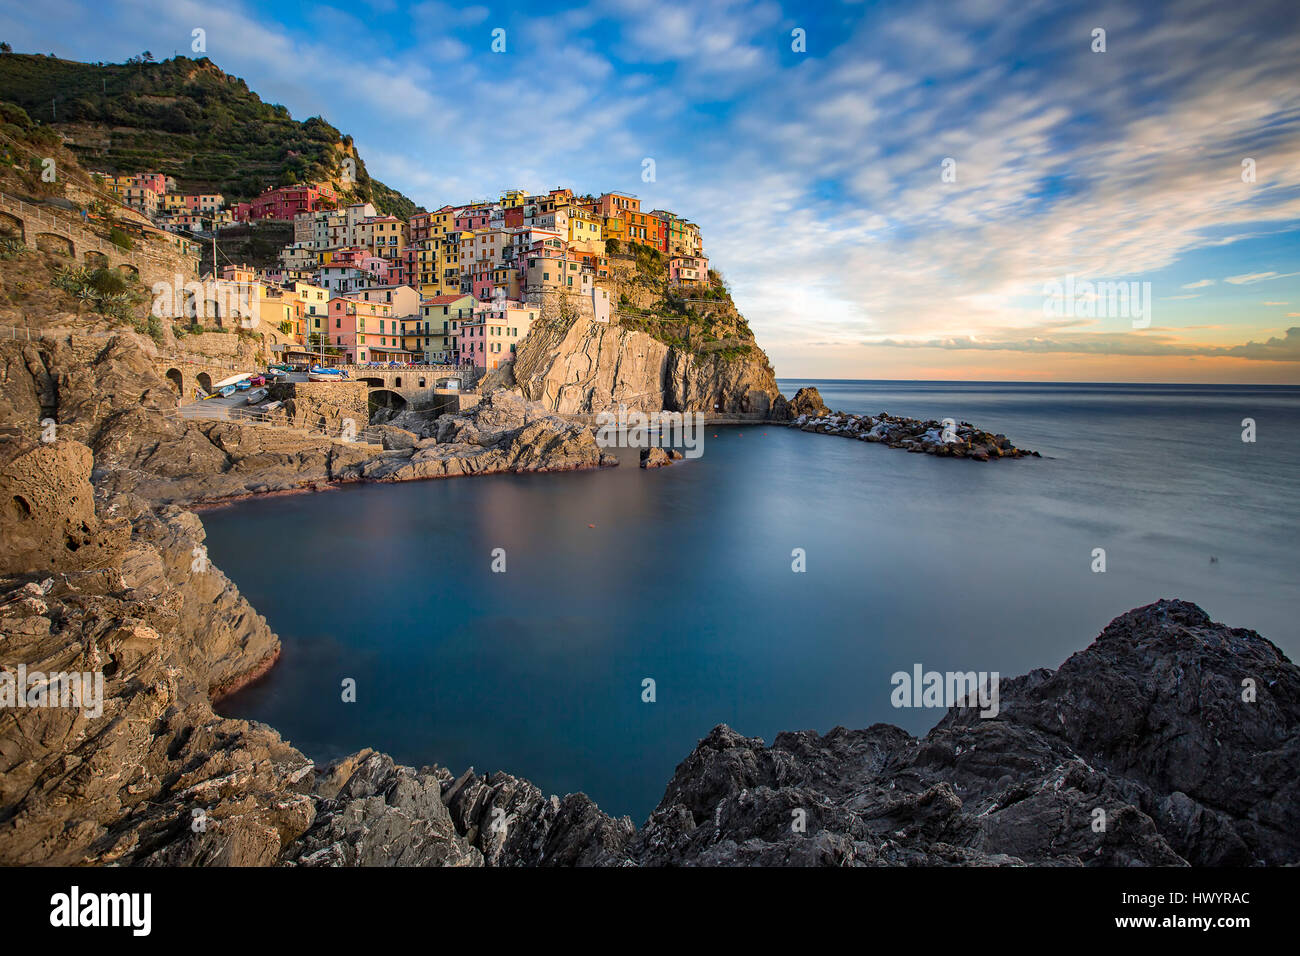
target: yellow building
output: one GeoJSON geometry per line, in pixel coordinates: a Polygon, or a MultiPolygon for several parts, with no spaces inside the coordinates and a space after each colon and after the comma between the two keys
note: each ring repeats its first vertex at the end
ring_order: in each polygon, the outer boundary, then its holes
{"type": "Polygon", "coordinates": [[[358,227],[358,244],[371,250],[372,254],[390,261],[400,260],[407,244],[408,227],[407,223],[392,216],[379,216],[366,219],[358,227]]]}
{"type": "Polygon", "coordinates": [[[598,212],[570,207],[568,221],[570,249],[601,256],[605,255],[605,248],[603,232],[604,217],[598,212]]]}

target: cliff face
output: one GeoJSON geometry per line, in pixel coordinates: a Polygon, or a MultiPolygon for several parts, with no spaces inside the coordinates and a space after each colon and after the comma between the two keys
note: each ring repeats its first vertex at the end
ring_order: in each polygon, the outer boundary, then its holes
{"type": "Polygon", "coordinates": [[[623,247],[611,239],[608,276],[597,279],[597,286],[608,294],[612,312],[610,324],[592,320],[590,303],[578,296],[542,299],[540,317],[520,346],[515,362],[490,380],[520,387],[525,396],[560,414],[589,414],[626,405],[629,409],[767,415],[779,396],[773,369],[718,273],[711,273],[707,282],[689,290],[669,282],[667,257],[655,249],[638,245],[623,247]]]}
{"type": "Polygon", "coordinates": [[[514,381],[526,397],[560,414],[587,414],[626,405],[630,409],[767,414],[779,395],[771,363],[757,346],[741,357],[725,357],[719,353],[698,354],[660,341],[645,332],[577,317],[558,317],[537,323],[521,345],[513,368],[514,381]]]}

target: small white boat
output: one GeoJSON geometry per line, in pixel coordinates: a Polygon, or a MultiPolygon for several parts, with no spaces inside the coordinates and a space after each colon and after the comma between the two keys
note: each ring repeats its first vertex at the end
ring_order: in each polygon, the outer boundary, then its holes
{"type": "Polygon", "coordinates": [[[308,371],[308,380],[315,382],[335,382],[348,380],[346,371],[341,369],[337,369],[314,366],[308,371]]]}
{"type": "Polygon", "coordinates": [[[261,410],[267,412],[273,411],[279,408],[283,405],[282,401],[277,400],[266,404],[261,410]]]}
{"type": "Polygon", "coordinates": [[[233,386],[252,377],[254,373],[240,373],[242,374],[233,375],[214,384],[213,389],[218,392],[225,387],[229,386],[233,386]]]}
{"type": "Polygon", "coordinates": [[[248,392],[246,399],[246,404],[250,405],[254,405],[265,399],[268,393],[267,389],[263,388],[255,388],[248,392]]]}

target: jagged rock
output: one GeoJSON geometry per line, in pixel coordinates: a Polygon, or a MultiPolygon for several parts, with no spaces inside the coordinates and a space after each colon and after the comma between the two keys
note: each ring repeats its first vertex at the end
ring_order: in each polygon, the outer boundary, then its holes
{"type": "Polygon", "coordinates": [[[819,391],[814,387],[803,387],[798,390],[793,398],[787,402],[781,395],[773,409],[773,419],[777,421],[791,421],[804,415],[814,419],[831,413],[821,398],[819,391]]]}
{"type": "Polygon", "coordinates": [[[405,480],[503,472],[537,472],[582,469],[613,465],[618,459],[601,453],[592,430],[548,413],[540,404],[526,401],[512,390],[500,389],[483,396],[481,401],[466,412],[443,416],[437,420],[435,441],[416,441],[410,456],[376,458],[364,463],[356,474],[369,480],[405,480]]]}
{"type": "Polygon", "coordinates": [[[713,731],[679,767],[655,813],[629,846],[629,855],[640,864],[1031,863],[1065,865],[1192,865],[1294,864],[1300,860],[1300,669],[1255,632],[1213,624],[1201,609],[1181,601],[1163,601],[1118,617],[1088,649],[1073,656],[1056,672],[1041,670],[1001,683],[1000,713],[992,719],[956,707],[924,738],[915,740],[898,728],[880,724],[862,731],[780,734],[771,747],[721,726],[713,731]],[[1242,701],[1243,680],[1260,689],[1257,702],[1242,701]],[[791,829],[793,811],[806,814],[805,832],[791,829]],[[1098,810],[1105,812],[1105,830],[1097,830],[1098,810]]]}
{"type": "Polygon", "coordinates": [[[666,467],[672,464],[672,458],[665,449],[658,447],[647,447],[640,450],[640,467],[644,469],[666,467]]]}
{"type": "Polygon", "coordinates": [[[419,435],[406,429],[390,425],[375,426],[381,437],[382,446],[386,450],[393,450],[414,449],[420,439],[419,435]]]}
{"type": "Polygon", "coordinates": [[[435,770],[416,771],[396,764],[388,755],[366,751],[324,769],[324,786],[314,791],[318,807],[312,827],[284,853],[283,862],[307,866],[483,866],[483,855],[457,832],[441,796],[443,782],[435,770]],[[340,786],[336,778],[346,775],[340,786]]]}
{"type": "MultiPolygon", "coordinates": [[[[0,624],[7,667],[50,673],[101,673],[103,698],[75,707],[0,708],[0,862],[6,864],[163,863],[270,864],[309,825],[315,807],[295,789],[312,765],[268,728],[216,717],[209,701],[265,671],[278,655],[279,641],[228,580],[202,555],[202,528],[196,516],[176,508],[156,513],[138,497],[93,495],[90,454],[83,444],[63,441],[17,453],[17,463],[32,455],[60,466],[46,478],[57,494],[29,514],[25,541],[61,535],[70,520],[86,526],[93,542],[75,549],[51,548],[43,565],[18,552],[0,570],[0,624]]],[[[0,470],[0,498],[6,500],[28,481],[22,466],[0,470]]]]}

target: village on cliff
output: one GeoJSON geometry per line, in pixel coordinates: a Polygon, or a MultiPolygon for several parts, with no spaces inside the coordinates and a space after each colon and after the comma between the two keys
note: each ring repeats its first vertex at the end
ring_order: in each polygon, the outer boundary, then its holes
{"type": "Polygon", "coordinates": [[[155,297],[155,313],[164,318],[186,317],[219,327],[260,327],[279,361],[316,364],[415,364],[472,366],[484,372],[509,362],[548,302],[563,302],[598,322],[610,320],[609,255],[646,247],[664,256],[669,284],[685,291],[708,283],[710,275],[698,225],[665,210],[642,211],[640,198],[623,191],[576,197],[567,187],[532,196],[519,188],[505,191],[500,198],[445,206],[404,219],[379,213],[371,202],[343,202],[334,187],[326,183],[271,188],[252,201],[227,208],[221,194],[181,194],[173,178],[157,173],[101,177],[104,188],[189,246],[212,239],[223,230],[261,222],[293,223],[293,241],[280,249],[278,266],[266,270],[228,262],[202,278],[202,294],[155,297]]]}

